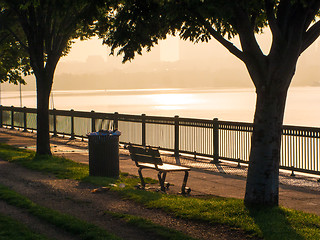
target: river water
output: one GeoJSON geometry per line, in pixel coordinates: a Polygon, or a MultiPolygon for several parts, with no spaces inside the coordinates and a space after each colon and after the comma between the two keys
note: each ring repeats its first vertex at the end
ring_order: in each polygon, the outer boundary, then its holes
{"type": "MultiPolygon", "coordinates": [[[[252,122],[255,108],[255,100],[256,98],[254,89],[222,89],[218,90],[214,89],[131,89],[129,90],[100,90],[54,91],[50,99],[50,108],[63,109],[67,110],[71,109],[83,111],[110,112],[115,112],[131,114],[140,114],[144,113],[148,115],[159,116],[166,116],[170,117],[174,116],[209,119],[218,118],[221,120],[232,121],[252,122]]],[[[320,127],[320,87],[291,87],[288,94],[284,124],[290,125],[320,127]]],[[[22,101],[22,106],[31,107],[36,107],[36,96],[34,91],[22,91],[21,102],[19,91],[14,92],[1,92],[1,104],[5,106],[20,106],[22,101]]]]}

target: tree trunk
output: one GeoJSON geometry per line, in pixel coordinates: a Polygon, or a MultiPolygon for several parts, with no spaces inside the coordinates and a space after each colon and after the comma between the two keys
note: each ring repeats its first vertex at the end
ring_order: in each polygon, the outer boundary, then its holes
{"type": "Polygon", "coordinates": [[[36,150],[37,155],[42,155],[46,154],[51,155],[50,143],[49,126],[49,100],[53,79],[53,77],[49,77],[45,74],[41,74],[36,77],[37,87],[37,152],[36,150]]]}
{"type": "Polygon", "coordinates": [[[277,206],[279,197],[279,172],[280,154],[282,130],[283,119],[287,94],[287,88],[282,90],[273,86],[271,90],[261,89],[263,90],[257,92],[256,110],[254,120],[254,128],[252,138],[252,142],[247,179],[245,198],[245,205],[258,205],[277,206]]]}

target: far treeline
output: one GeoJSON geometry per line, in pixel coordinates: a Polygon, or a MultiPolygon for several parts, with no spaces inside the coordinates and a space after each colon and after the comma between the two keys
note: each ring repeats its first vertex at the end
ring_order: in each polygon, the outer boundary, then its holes
{"type": "Polygon", "coordinates": [[[7,54],[0,55],[1,81],[19,81],[19,73],[32,73],[36,76],[37,96],[37,155],[51,154],[49,132],[49,97],[57,64],[62,56],[67,54],[74,38],[87,39],[95,35],[101,38],[103,43],[111,47],[111,54],[123,55],[123,62],[134,60],[136,54],[142,54],[143,50],[151,51],[158,41],[164,39],[169,35],[178,35],[181,39],[196,43],[200,42],[217,41],[244,64],[256,91],[257,97],[245,198],[245,205],[277,206],[279,201],[279,169],[282,126],[288,89],[295,74],[299,56],[320,36],[320,23],[319,18],[320,0],[182,0],[178,1],[166,0],[121,0],[117,1],[95,0],[76,0],[72,1],[56,0],[0,0],[0,51],[7,54]],[[267,54],[263,52],[255,37],[262,32],[268,27],[272,35],[271,49],[267,54]],[[233,45],[232,38],[239,36],[240,47],[233,45]],[[10,49],[16,50],[10,56],[10,49]]]}
{"type": "MultiPolygon", "coordinates": [[[[233,72],[232,69],[223,69],[214,72],[202,71],[182,70],[175,70],[148,72],[128,72],[116,70],[102,74],[96,73],[83,73],[79,74],[71,73],[64,73],[56,74],[54,78],[53,90],[99,90],[132,89],[175,88],[198,89],[207,89],[205,88],[216,89],[255,88],[245,70],[233,72]]],[[[320,87],[320,67],[305,67],[300,72],[299,76],[295,76],[292,82],[291,86],[296,87],[320,87]],[[319,79],[315,79],[315,72],[319,72],[319,79]]],[[[36,91],[35,78],[31,77],[25,78],[26,84],[21,86],[23,91],[36,91]]],[[[19,86],[12,84],[4,84],[0,87],[2,91],[19,91],[19,86]]]]}

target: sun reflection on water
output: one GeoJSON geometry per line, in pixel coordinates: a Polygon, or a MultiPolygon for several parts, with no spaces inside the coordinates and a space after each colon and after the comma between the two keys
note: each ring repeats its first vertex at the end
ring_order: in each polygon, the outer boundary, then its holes
{"type": "Polygon", "coordinates": [[[156,109],[163,110],[177,110],[186,109],[186,107],[178,106],[174,105],[170,106],[168,105],[166,106],[157,106],[153,107],[156,109]]]}
{"type": "MultiPolygon", "coordinates": [[[[255,100],[256,96],[254,90],[250,89],[223,89],[219,90],[213,89],[196,90],[188,89],[131,89],[129,90],[114,90],[106,91],[98,90],[76,91],[54,91],[53,98],[54,108],[61,110],[71,110],[104,112],[108,113],[117,112],[125,114],[144,114],[152,116],[173,116],[178,115],[182,117],[212,119],[218,116],[219,120],[252,122],[255,108],[255,100]]],[[[284,124],[289,125],[311,126],[318,127],[320,116],[319,106],[320,98],[320,87],[292,87],[289,91],[284,124]]],[[[14,92],[4,91],[1,95],[1,104],[5,106],[19,106],[19,92],[15,91],[14,92]]],[[[23,99],[23,105],[27,107],[36,107],[36,96],[34,91],[24,91],[22,95],[23,99]]]]}
{"type": "Polygon", "coordinates": [[[148,97],[150,101],[152,101],[157,107],[157,108],[161,106],[162,107],[166,107],[166,109],[174,107],[175,110],[177,106],[180,109],[183,107],[178,105],[184,105],[193,104],[199,102],[199,100],[195,98],[193,94],[183,94],[179,93],[181,94],[157,94],[149,95],[145,96],[148,97]]]}

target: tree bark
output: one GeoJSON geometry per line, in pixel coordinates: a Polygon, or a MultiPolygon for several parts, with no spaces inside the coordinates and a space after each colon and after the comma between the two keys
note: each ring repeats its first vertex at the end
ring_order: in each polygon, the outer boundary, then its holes
{"type": "Polygon", "coordinates": [[[261,91],[257,91],[256,110],[254,118],[254,126],[252,138],[252,142],[246,186],[245,200],[245,204],[248,205],[278,206],[279,192],[279,170],[282,129],[283,119],[287,94],[287,88],[282,90],[273,86],[271,89],[262,89],[261,91]]]}
{"type": "Polygon", "coordinates": [[[52,85],[53,81],[53,76],[48,76],[44,73],[36,76],[37,94],[37,149],[36,151],[37,155],[51,155],[50,143],[49,126],[49,99],[52,85]]]}

